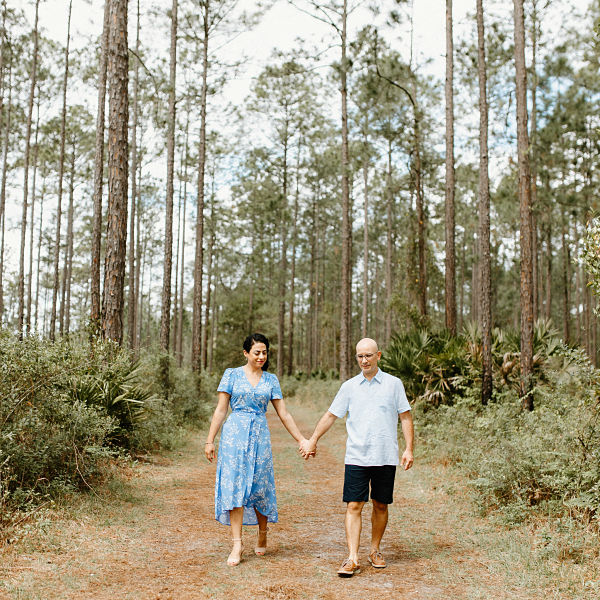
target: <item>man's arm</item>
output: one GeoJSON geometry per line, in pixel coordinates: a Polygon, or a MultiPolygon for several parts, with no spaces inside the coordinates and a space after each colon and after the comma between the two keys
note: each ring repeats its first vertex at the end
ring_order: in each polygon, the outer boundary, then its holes
{"type": "Polygon", "coordinates": [[[406,447],[401,459],[401,464],[406,471],[412,467],[414,460],[413,454],[414,438],[414,428],[411,410],[400,413],[400,417],[402,429],[406,447]]]}
{"type": "Polygon", "coordinates": [[[299,450],[305,459],[308,459],[310,455],[316,451],[317,442],[331,427],[337,418],[337,416],[327,410],[318,422],[312,435],[308,440],[301,442],[299,450]]]}

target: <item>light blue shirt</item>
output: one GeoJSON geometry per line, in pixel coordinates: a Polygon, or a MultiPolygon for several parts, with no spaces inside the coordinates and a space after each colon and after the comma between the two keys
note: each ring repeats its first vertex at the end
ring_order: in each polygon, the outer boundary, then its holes
{"type": "Polygon", "coordinates": [[[346,447],[345,464],[364,466],[399,465],[399,455],[397,427],[399,414],[411,410],[401,379],[379,370],[369,382],[362,373],[343,383],[328,410],[337,417],[342,418],[347,415],[346,426],[348,435],[346,447]]]}

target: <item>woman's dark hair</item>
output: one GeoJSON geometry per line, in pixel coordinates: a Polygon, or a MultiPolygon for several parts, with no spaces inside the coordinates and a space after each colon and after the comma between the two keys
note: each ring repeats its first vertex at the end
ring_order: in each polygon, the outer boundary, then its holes
{"type": "Polygon", "coordinates": [[[244,341],[243,348],[248,354],[255,343],[261,343],[265,344],[267,351],[267,359],[263,365],[261,370],[265,371],[268,369],[269,363],[268,353],[269,349],[269,341],[267,337],[259,333],[253,333],[247,337],[244,341]]]}

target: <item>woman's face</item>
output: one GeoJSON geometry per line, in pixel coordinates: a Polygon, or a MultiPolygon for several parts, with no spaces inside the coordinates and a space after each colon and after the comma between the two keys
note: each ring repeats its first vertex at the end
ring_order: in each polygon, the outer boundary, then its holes
{"type": "Polygon", "coordinates": [[[244,350],[244,356],[246,357],[249,366],[255,369],[262,369],[262,367],[265,363],[267,359],[267,349],[265,344],[261,342],[255,342],[252,346],[249,353],[244,350]]]}

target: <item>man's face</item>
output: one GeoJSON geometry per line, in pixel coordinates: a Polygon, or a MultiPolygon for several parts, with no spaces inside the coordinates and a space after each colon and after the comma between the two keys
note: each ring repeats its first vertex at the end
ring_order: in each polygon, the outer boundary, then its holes
{"type": "Polygon", "coordinates": [[[364,376],[368,377],[373,375],[377,372],[378,366],[378,362],[381,357],[381,353],[373,343],[359,343],[356,348],[356,358],[364,376]]]}

